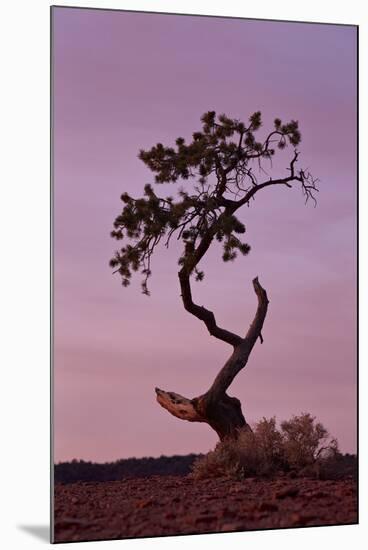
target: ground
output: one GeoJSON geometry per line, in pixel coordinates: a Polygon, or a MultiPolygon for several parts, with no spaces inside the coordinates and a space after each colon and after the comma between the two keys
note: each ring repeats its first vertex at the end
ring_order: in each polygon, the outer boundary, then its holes
{"type": "Polygon", "coordinates": [[[55,542],[78,541],[218,532],[309,526],[315,526],[357,523],[357,506],[356,483],[352,477],[336,481],[328,480],[324,481],[304,478],[292,479],[285,476],[269,480],[250,478],[239,481],[228,479],[195,480],[189,476],[156,475],[148,477],[106,482],[80,482],[68,484],[56,483],[55,488],[55,542]]]}

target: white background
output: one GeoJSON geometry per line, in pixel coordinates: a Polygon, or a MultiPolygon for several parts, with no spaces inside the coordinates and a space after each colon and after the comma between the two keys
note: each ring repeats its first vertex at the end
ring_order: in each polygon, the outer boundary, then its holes
{"type": "MultiPolygon", "coordinates": [[[[32,548],[46,545],[49,516],[49,477],[50,345],[49,341],[50,267],[49,205],[50,197],[49,154],[49,0],[2,2],[0,17],[0,98],[0,248],[1,260],[0,283],[0,362],[2,378],[0,393],[1,415],[0,516],[1,520],[0,543],[3,548],[32,548]]],[[[364,15],[364,3],[357,0],[343,1],[285,0],[254,2],[207,0],[158,0],[66,2],[59,0],[58,5],[70,5],[217,15],[360,24],[360,158],[360,255],[361,307],[360,326],[361,344],[360,367],[360,487],[360,525],[273,531],[106,542],[83,543],[83,547],[136,549],[159,548],[215,548],[230,545],[234,548],[251,548],[294,549],[363,547],[363,538],[367,533],[368,516],[367,493],[367,445],[365,417],[367,413],[367,375],[366,371],[367,349],[365,334],[367,309],[367,256],[364,251],[367,228],[364,211],[367,207],[367,107],[368,93],[366,64],[368,19],[364,15]]]]}

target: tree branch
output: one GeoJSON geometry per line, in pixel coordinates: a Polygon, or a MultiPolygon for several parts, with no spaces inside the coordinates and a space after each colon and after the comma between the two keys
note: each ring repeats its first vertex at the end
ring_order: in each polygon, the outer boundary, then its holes
{"type": "Polygon", "coordinates": [[[284,185],[290,188],[292,187],[291,183],[296,181],[302,184],[302,190],[306,198],[306,202],[310,197],[316,205],[316,200],[312,192],[318,192],[316,185],[318,180],[313,178],[309,171],[307,173],[303,170],[299,170],[298,175],[295,172],[295,164],[300,154],[295,150],[293,159],[290,162],[289,170],[291,175],[284,178],[270,179],[268,181],[258,184],[253,183],[253,187],[245,194],[243,198],[237,201],[228,201],[228,208],[233,212],[245,204],[249,203],[250,199],[260,190],[266,187],[277,185],[284,185]]]}
{"type": "Polygon", "coordinates": [[[208,399],[215,402],[222,394],[223,396],[239,371],[243,369],[247,362],[250,354],[257,340],[260,336],[266,316],[269,302],[266,291],[261,287],[257,276],[253,281],[253,286],[258,300],[258,304],[255,316],[245,337],[235,349],[233,353],[218,374],[215,379],[211,387],[206,394],[208,399]]]}
{"type": "Polygon", "coordinates": [[[298,157],[298,153],[299,152],[295,151],[294,156],[290,163],[290,176],[283,178],[271,179],[263,183],[254,185],[246,194],[243,198],[236,202],[236,209],[240,207],[249,202],[250,199],[261,189],[269,186],[276,185],[285,185],[290,188],[291,187],[290,183],[294,181],[298,181],[303,183],[302,177],[296,176],[294,167],[298,157]]]}
{"type": "Polygon", "coordinates": [[[184,307],[187,311],[205,323],[208,330],[211,335],[235,347],[239,345],[242,341],[241,337],[225,329],[218,327],[214,314],[209,310],[202,306],[199,306],[193,302],[191,291],[190,280],[189,274],[184,267],[178,272],[181,290],[181,295],[184,307]]]}

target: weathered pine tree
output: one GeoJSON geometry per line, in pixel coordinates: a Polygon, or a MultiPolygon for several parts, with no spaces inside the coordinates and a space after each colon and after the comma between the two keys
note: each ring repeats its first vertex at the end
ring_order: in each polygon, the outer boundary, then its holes
{"type": "Polygon", "coordinates": [[[227,390],[237,374],[246,365],[251,352],[258,339],[263,343],[262,328],[266,317],[269,300],[257,277],[252,281],[258,304],[253,321],[244,337],[218,326],[213,312],[195,303],[192,298],[191,279],[202,280],[205,275],[198,265],[213,242],[218,240],[223,246],[222,258],[225,262],[234,260],[238,254],[247,255],[251,247],[238,237],[245,233],[245,227],[235,214],[244,206],[248,206],[260,191],[272,186],[292,188],[293,184],[300,185],[307,201],[310,197],[315,203],[316,181],[309,172],[297,167],[299,153],[296,148],[302,138],[296,120],[284,124],[280,119],[274,119],[274,128],[261,140],[256,140],[256,134],[261,126],[261,112],[254,112],[247,123],[210,111],[201,116],[202,130],[194,133],[189,144],[180,136],[176,141],[176,147],[166,147],[159,142],[148,151],[140,150],[139,157],[155,175],[155,183],[159,184],[190,180],[194,183],[190,191],[187,187],[179,190],[177,197],[160,198],[149,183],[144,187],[144,197],[135,200],[127,193],[122,194],[123,210],[116,218],[111,236],[118,240],[126,238],[129,243],[116,252],[109,265],[121,276],[123,286],[128,286],[133,272],[139,271],[143,274],[142,289],[145,294],[149,294],[147,283],[151,273],[151,258],[156,248],[163,239],[167,247],[174,234],[183,244],[183,251],[179,261],[180,268],[178,273],[182,301],[185,309],[204,323],[211,335],[231,346],[232,353],[205,394],[192,399],[156,388],[157,401],[173,415],[184,420],[208,423],[217,433],[220,438],[236,437],[239,428],[248,427],[238,399],[227,394],[227,390]],[[290,144],[293,148],[286,174],[273,179],[269,177],[259,181],[259,174],[266,174],[263,168],[265,162],[271,162],[277,148],[283,149],[290,144]]]}

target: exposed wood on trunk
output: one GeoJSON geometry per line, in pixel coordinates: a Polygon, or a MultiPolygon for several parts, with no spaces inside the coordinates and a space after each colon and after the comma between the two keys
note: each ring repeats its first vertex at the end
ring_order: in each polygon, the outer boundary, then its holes
{"type": "Polygon", "coordinates": [[[185,397],[173,392],[169,392],[156,388],[156,398],[159,404],[174,416],[178,418],[192,422],[204,422],[210,425],[217,433],[221,441],[226,437],[237,438],[237,433],[240,428],[250,428],[246,422],[242,412],[240,401],[236,397],[231,397],[225,394],[215,401],[213,399],[209,399],[207,394],[191,399],[185,397]]]}
{"type": "Polygon", "coordinates": [[[159,404],[173,415],[181,419],[186,420],[193,422],[205,422],[205,420],[198,412],[194,406],[193,401],[174,392],[167,392],[156,387],[155,389],[156,393],[156,398],[159,404]]]}

